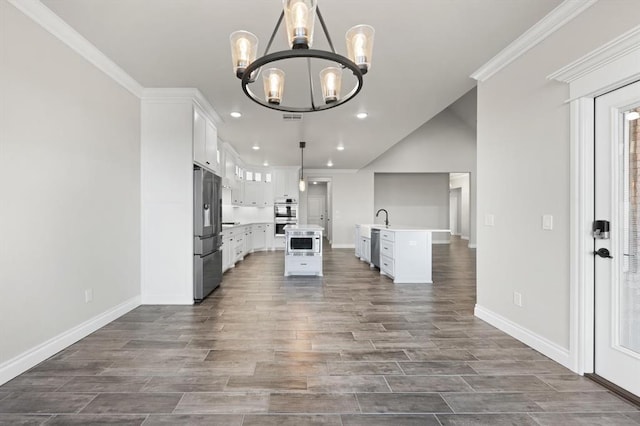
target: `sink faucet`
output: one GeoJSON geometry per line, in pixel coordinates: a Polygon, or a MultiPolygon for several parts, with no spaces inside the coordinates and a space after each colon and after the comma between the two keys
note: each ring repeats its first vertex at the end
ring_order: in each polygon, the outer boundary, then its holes
{"type": "Polygon", "coordinates": [[[377,218],[380,212],[384,212],[385,214],[385,226],[388,227],[389,225],[388,215],[388,211],[385,209],[379,209],[376,213],[375,217],[376,216],[377,218]]]}

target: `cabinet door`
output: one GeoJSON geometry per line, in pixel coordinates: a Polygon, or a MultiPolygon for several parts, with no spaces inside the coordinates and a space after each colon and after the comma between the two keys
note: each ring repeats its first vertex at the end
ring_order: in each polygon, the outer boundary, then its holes
{"type": "Polygon", "coordinates": [[[231,187],[232,200],[232,204],[239,206],[244,206],[244,193],[245,185],[244,181],[238,181],[231,187]]]}
{"type": "Polygon", "coordinates": [[[260,182],[250,181],[245,181],[244,206],[261,207],[262,203],[263,196],[261,192],[262,188],[260,187],[262,186],[260,182]]]}
{"type": "Polygon", "coordinates": [[[194,106],[193,133],[193,161],[203,166],[207,166],[206,139],[206,120],[201,110],[194,106]]]}
{"type": "Polygon", "coordinates": [[[288,197],[298,199],[299,195],[299,171],[294,169],[295,170],[288,170],[286,176],[286,186],[285,188],[286,192],[285,196],[288,197]]]}
{"type": "Polygon", "coordinates": [[[215,126],[209,120],[205,120],[206,122],[205,137],[205,145],[206,165],[216,172],[220,172],[220,165],[218,161],[217,146],[217,130],[215,126]]]}
{"type": "Polygon", "coordinates": [[[265,233],[266,239],[265,246],[267,250],[273,250],[274,248],[274,232],[275,232],[273,224],[267,224],[265,227],[265,233]]]}

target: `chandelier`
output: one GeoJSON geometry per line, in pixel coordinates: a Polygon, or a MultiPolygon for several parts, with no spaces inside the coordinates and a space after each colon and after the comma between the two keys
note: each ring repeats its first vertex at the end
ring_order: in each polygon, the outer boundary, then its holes
{"type": "Polygon", "coordinates": [[[255,102],[265,107],[281,111],[301,113],[325,110],[343,104],[357,95],[362,88],[363,76],[370,70],[374,33],[374,29],[368,25],[357,25],[348,30],[346,34],[347,51],[348,57],[342,56],[336,52],[316,0],[283,0],[283,9],[262,57],[257,58],[258,38],[248,31],[235,31],[230,37],[234,73],[240,79],[244,93],[255,102]],[[275,65],[294,58],[306,59],[306,71],[302,78],[308,79],[309,100],[300,106],[287,104],[284,97],[285,81],[285,72],[275,65]],[[284,18],[288,42],[290,49],[271,53],[269,51],[284,18]],[[312,49],[315,19],[317,16],[331,51],[312,49]],[[316,92],[312,75],[312,62],[330,63],[319,72],[320,90],[321,98],[316,92]],[[353,86],[346,94],[342,95],[342,73],[345,68],[353,73],[353,86]],[[262,74],[264,97],[259,96],[251,87],[262,74]],[[262,70],[266,65],[270,67],[262,70]]]}

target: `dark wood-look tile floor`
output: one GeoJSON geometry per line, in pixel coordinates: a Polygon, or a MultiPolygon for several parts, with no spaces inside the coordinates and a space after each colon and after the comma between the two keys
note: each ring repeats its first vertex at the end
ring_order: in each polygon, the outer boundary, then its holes
{"type": "Polygon", "coordinates": [[[283,277],[283,252],[254,253],[225,274],[222,286],[199,306],[141,306],[1,387],[0,388],[0,424],[46,425],[81,424],[158,425],[329,425],[334,426],[425,425],[640,425],[640,410],[596,384],[577,375],[473,316],[475,297],[475,253],[462,241],[454,239],[451,245],[434,246],[434,285],[395,284],[355,258],[352,250],[324,250],[324,277],[283,277]]]}

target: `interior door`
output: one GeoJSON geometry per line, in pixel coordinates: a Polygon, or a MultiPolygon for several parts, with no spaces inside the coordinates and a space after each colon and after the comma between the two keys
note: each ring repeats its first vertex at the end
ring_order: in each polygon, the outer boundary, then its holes
{"type": "Polygon", "coordinates": [[[307,200],[308,210],[308,216],[307,220],[309,224],[313,224],[326,228],[326,224],[325,220],[326,214],[325,210],[326,210],[325,196],[319,195],[309,195],[307,200]]]}
{"type": "Polygon", "coordinates": [[[595,121],[595,219],[610,221],[610,239],[594,239],[595,271],[595,369],[597,375],[640,397],[640,144],[640,81],[597,98],[595,121]]]}

